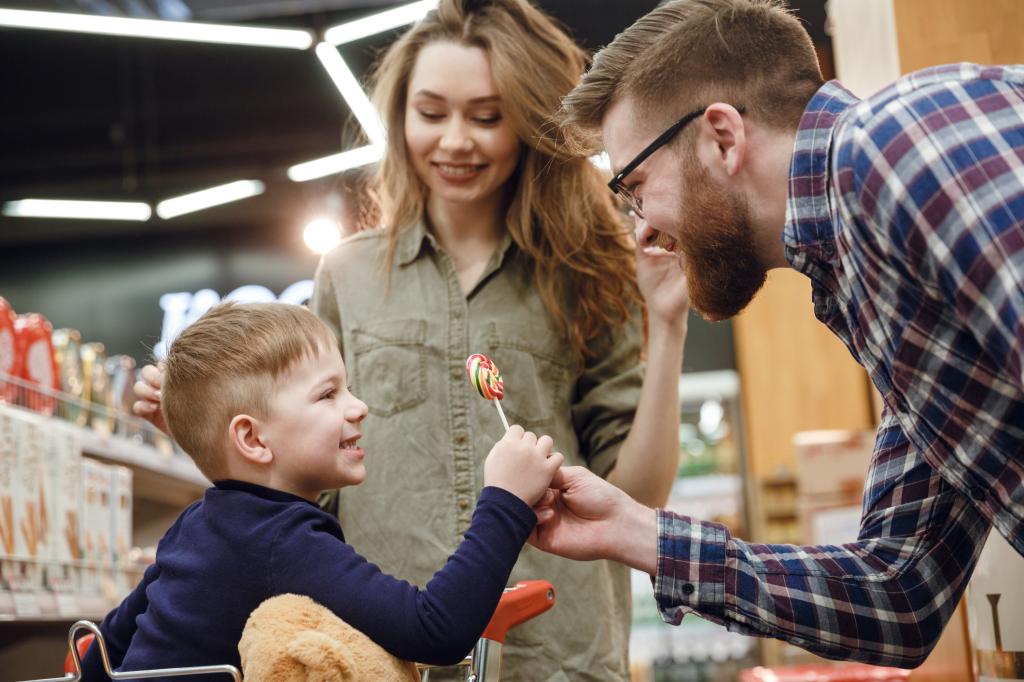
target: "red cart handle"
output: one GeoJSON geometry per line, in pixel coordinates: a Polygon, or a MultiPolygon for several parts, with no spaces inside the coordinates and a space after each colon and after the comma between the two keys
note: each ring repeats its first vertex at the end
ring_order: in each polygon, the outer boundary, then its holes
{"type": "Polygon", "coordinates": [[[550,609],[555,604],[555,591],[551,583],[545,580],[530,580],[516,583],[514,587],[506,589],[482,637],[504,644],[508,630],[550,609]]]}

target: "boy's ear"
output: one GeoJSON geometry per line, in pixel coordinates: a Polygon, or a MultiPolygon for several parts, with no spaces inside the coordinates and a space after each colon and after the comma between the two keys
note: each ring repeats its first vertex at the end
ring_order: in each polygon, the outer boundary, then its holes
{"type": "Polygon", "coordinates": [[[270,449],[265,445],[260,433],[261,423],[257,419],[244,414],[234,416],[229,425],[229,436],[233,449],[250,463],[267,465],[273,461],[273,455],[270,449]]]}

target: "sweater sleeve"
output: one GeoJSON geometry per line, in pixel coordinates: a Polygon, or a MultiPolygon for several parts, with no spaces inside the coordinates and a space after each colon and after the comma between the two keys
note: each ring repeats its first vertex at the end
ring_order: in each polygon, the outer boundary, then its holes
{"type": "Polygon", "coordinates": [[[317,601],[399,658],[437,665],[449,665],[459,662],[470,651],[491,618],[520,551],[536,521],[534,513],[523,501],[503,489],[488,487],[483,490],[469,529],[458,549],[422,589],[384,573],[345,543],[335,520],[311,507],[296,510],[285,517],[272,544],[270,566],[272,592],[304,594],[317,601]]]}
{"type": "MultiPolygon", "coordinates": [[[[159,566],[153,563],[146,571],[143,578],[133,591],[123,600],[119,606],[108,614],[100,625],[100,631],[105,642],[111,665],[114,670],[120,667],[136,630],[136,618],[148,608],[148,599],[145,589],[159,577],[159,566]]],[[[110,679],[104,670],[98,645],[94,642],[89,648],[82,660],[84,682],[106,682],[110,679]]]]}

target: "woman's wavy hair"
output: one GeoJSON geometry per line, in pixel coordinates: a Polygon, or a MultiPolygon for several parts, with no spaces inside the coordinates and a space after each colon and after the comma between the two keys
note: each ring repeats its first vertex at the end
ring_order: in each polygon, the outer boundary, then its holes
{"type": "Polygon", "coordinates": [[[525,0],[441,0],[438,7],[403,35],[387,50],[375,69],[372,80],[374,100],[388,128],[387,148],[379,167],[378,187],[383,205],[383,223],[389,232],[385,266],[390,274],[401,232],[424,217],[426,190],[408,157],[404,129],[409,79],[418,54],[428,44],[444,41],[486,50],[502,105],[502,114],[523,143],[518,166],[510,181],[506,227],[517,247],[533,259],[535,281],[547,310],[565,333],[573,348],[587,357],[589,343],[603,331],[626,322],[642,304],[635,276],[635,261],[625,217],[617,208],[601,171],[587,159],[570,153],[559,126],[552,120],[562,98],[577,85],[588,61],[585,53],[549,17],[525,0]]]}

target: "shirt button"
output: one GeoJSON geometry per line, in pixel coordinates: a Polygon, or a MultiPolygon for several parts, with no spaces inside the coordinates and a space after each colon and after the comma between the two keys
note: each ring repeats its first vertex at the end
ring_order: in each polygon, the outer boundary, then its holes
{"type": "Polygon", "coordinates": [[[456,319],[461,319],[463,315],[463,310],[460,308],[456,308],[453,312],[453,317],[456,319]]]}
{"type": "Polygon", "coordinates": [[[463,371],[461,368],[453,368],[451,371],[451,376],[452,380],[456,381],[460,381],[462,379],[463,371]]]}
{"type": "Polygon", "coordinates": [[[688,596],[692,595],[695,590],[694,585],[690,583],[685,583],[682,587],[682,591],[684,595],[688,596]]]}
{"type": "Polygon", "coordinates": [[[459,498],[458,505],[461,510],[465,510],[469,508],[470,503],[468,499],[464,498],[459,498]]]}
{"type": "Polygon", "coordinates": [[[824,255],[828,258],[832,258],[835,254],[835,248],[834,244],[830,243],[825,243],[823,246],[823,251],[824,255]]]}
{"type": "Polygon", "coordinates": [[[466,443],[467,437],[464,432],[456,432],[454,439],[456,443],[461,445],[466,443]]]}
{"type": "Polygon", "coordinates": [[[979,486],[972,486],[969,490],[970,497],[975,501],[980,503],[986,501],[986,496],[984,490],[979,486]]]}

